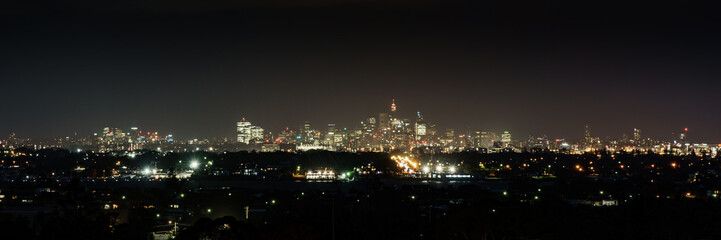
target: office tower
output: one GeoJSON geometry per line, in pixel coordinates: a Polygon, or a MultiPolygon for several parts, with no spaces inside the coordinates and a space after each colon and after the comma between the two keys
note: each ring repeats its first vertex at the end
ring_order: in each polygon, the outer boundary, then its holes
{"type": "Polygon", "coordinates": [[[502,143],[504,147],[509,145],[511,142],[512,141],[510,132],[505,130],[501,137],[501,143],[502,143]]]}
{"type": "Polygon", "coordinates": [[[481,132],[480,135],[480,145],[479,147],[483,148],[487,148],[493,146],[494,143],[496,138],[496,134],[491,132],[481,132]]]}
{"type": "Polygon", "coordinates": [[[390,115],[387,113],[379,113],[378,124],[379,129],[383,130],[387,130],[390,129],[390,115]]]}
{"type": "Polygon", "coordinates": [[[336,124],[332,123],[328,123],[330,124],[327,124],[327,133],[332,134],[334,134],[336,131],[336,124]]]}
{"type": "Polygon", "coordinates": [[[252,127],[251,122],[245,120],[245,118],[242,118],[242,121],[237,122],[237,141],[238,143],[242,143],[249,144],[252,137],[251,129],[252,127]]]}
{"type": "Polygon", "coordinates": [[[363,127],[363,131],[369,133],[375,132],[377,126],[377,122],[375,117],[370,117],[365,120],[367,121],[362,122],[363,127]]]}
{"type": "Polygon", "coordinates": [[[593,140],[591,136],[591,129],[590,125],[586,124],[584,128],[584,140],[586,144],[590,144],[594,141],[593,140]]]}
{"type": "Polygon", "coordinates": [[[641,140],[641,130],[636,128],[634,128],[633,131],[633,137],[634,143],[638,144],[641,140]]]}
{"type": "Polygon", "coordinates": [[[415,140],[418,141],[422,141],[425,137],[427,134],[427,125],[423,118],[423,117],[420,112],[417,112],[417,119],[415,125],[415,140]]]}
{"type": "Polygon", "coordinates": [[[312,144],[314,141],[313,132],[311,128],[311,125],[309,121],[304,121],[304,122],[300,127],[299,132],[301,139],[301,143],[306,144],[312,144]]]}
{"type": "Polygon", "coordinates": [[[427,134],[427,125],[424,123],[416,123],[415,132],[416,137],[416,141],[421,141],[427,134]]]}
{"type": "Polygon", "coordinates": [[[334,123],[330,123],[328,124],[327,125],[327,131],[325,136],[324,137],[324,144],[327,145],[333,145],[333,144],[335,140],[336,129],[336,125],[334,123]]]}
{"type": "Polygon", "coordinates": [[[264,139],[265,138],[264,133],[264,129],[258,126],[252,126],[250,129],[251,138],[250,140],[254,142],[262,142],[264,139]]]}
{"type": "Polygon", "coordinates": [[[472,136],[473,143],[473,147],[476,148],[480,148],[481,146],[481,135],[482,131],[478,130],[475,130],[472,136]]]}

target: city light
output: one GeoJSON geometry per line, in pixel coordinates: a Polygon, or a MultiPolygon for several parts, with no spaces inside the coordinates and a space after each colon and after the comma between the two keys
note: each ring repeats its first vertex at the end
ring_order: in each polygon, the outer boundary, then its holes
{"type": "Polygon", "coordinates": [[[716,210],[721,208],[721,115],[717,109],[721,94],[721,30],[721,1],[618,1],[523,1],[370,1],[366,0],[266,1],[57,1],[11,1],[1,4],[3,58],[0,70],[3,106],[0,121],[0,221],[5,239],[421,239],[721,239],[721,222],[716,210]]]}
{"type": "Polygon", "coordinates": [[[398,168],[403,169],[401,170],[405,173],[412,173],[416,171],[418,167],[418,163],[414,161],[410,160],[411,159],[407,156],[391,156],[391,159],[395,161],[398,168]]]}

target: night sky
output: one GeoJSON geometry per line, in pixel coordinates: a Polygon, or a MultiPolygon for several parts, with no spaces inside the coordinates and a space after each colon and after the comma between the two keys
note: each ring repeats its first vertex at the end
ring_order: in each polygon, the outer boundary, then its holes
{"type": "Polygon", "coordinates": [[[511,131],[517,139],[533,134],[581,139],[584,124],[592,124],[594,135],[616,137],[640,127],[646,136],[670,139],[672,134],[688,126],[691,140],[721,143],[721,8],[708,2],[634,3],[607,1],[519,1],[515,4],[501,3],[506,1],[347,1],[343,0],[285,1],[159,1],[13,1],[0,7],[0,84],[2,100],[0,139],[15,131],[19,137],[55,137],[92,134],[105,126],[127,128],[134,126],[184,138],[233,137],[235,121],[243,117],[275,133],[286,126],[296,128],[307,119],[319,130],[329,122],[345,127],[359,126],[362,119],[386,110],[395,97],[400,114],[413,119],[416,111],[421,111],[427,120],[436,123],[439,129],[511,131]]]}

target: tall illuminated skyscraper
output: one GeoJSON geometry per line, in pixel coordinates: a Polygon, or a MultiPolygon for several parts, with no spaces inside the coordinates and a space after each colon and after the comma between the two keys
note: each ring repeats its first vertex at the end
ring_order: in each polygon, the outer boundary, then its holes
{"type": "Polygon", "coordinates": [[[262,141],[264,138],[264,129],[258,126],[251,126],[250,131],[250,136],[251,134],[250,141],[258,141],[258,140],[262,141]]]}
{"type": "Polygon", "coordinates": [[[587,124],[584,127],[584,139],[587,144],[589,144],[593,142],[593,140],[591,136],[591,126],[587,124]]]}
{"type": "Polygon", "coordinates": [[[640,129],[634,128],[633,131],[633,139],[636,144],[638,144],[640,142],[641,138],[641,131],[640,129]]]}
{"type": "Polygon", "coordinates": [[[300,139],[303,144],[311,144],[314,142],[313,131],[311,128],[311,123],[308,121],[304,121],[304,122],[300,127],[299,131],[301,139],[300,139]]]}
{"type": "Polygon", "coordinates": [[[245,120],[245,118],[242,118],[242,121],[237,122],[237,141],[238,143],[242,143],[249,144],[252,137],[251,128],[252,127],[250,122],[245,120]]]}
{"type": "Polygon", "coordinates": [[[427,125],[423,118],[423,117],[420,112],[417,112],[417,120],[415,126],[415,140],[418,141],[422,141],[425,137],[427,134],[427,125]]]}

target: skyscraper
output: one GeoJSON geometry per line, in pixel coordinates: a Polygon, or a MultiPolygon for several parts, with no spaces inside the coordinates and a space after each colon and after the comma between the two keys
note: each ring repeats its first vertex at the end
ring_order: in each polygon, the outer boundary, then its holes
{"type": "Polygon", "coordinates": [[[509,131],[504,131],[504,132],[501,136],[501,142],[505,148],[506,147],[509,146],[512,140],[511,135],[509,131]]]}
{"type": "Polygon", "coordinates": [[[633,137],[634,143],[638,144],[639,142],[640,144],[641,138],[641,130],[636,128],[634,128],[633,131],[633,137]]]}
{"type": "Polygon", "coordinates": [[[306,144],[312,144],[314,141],[313,135],[310,122],[308,121],[304,121],[304,122],[300,127],[299,131],[301,139],[301,143],[306,144]]]}
{"type": "Polygon", "coordinates": [[[381,130],[386,130],[390,129],[390,115],[387,113],[379,113],[378,126],[381,130]]]}
{"type": "Polygon", "coordinates": [[[427,125],[423,118],[423,117],[420,112],[417,112],[417,119],[415,125],[415,140],[418,141],[422,141],[425,137],[427,134],[427,125]]]}
{"type": "Polygon", "coordinates": [[[243,143],[248,144],[255,143],[255,141],[260,140],[262,141],[265,138],[264,133],[264,129],[258,126],[253,126],[248,120],[247,122],[245,118],[241,118],[243,119],[237,123],[237,143],[243,143]]]}
{"type": "Polygon", "coordinates": [[[237,141],[238,143],[242,143],[249,144],[252,137],[251,132],[251,122],[245,120],[245,118],[241,118],[243,119],[237,123],[237,141]]]}
{"type": "Polygon", "coordinates": [[[687,140],[687,136],[688,128],[684,128],[684,130],[680,133],[679,138],[679,139],[681,143],[685,143],[687,140]]]}
{"type": "Polygon", "coordinates": [[[251,136],[250,141],[261,141],[265,138],[264,135],[264,129],[258,126],[251,126],[250,131],[251,136]]]}
{"type": "Polygon", "coordinates": [[[587,143],[585,144],[590,144],[594,141],[593,140],[591,136],[591,129],[590,125],[586,124],[584,127],[584,141],[587,143]]]}

